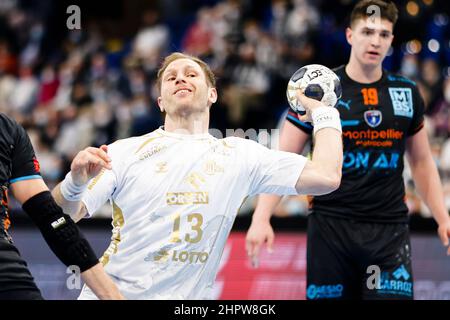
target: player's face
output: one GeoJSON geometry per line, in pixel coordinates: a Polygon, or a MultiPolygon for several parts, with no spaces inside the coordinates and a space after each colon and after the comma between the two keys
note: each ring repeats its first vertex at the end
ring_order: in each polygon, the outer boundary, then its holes
{"type": "Polygon", "coordinates": [[[347,40],[352,47],[352,54],[361,65],[366,66],[371,66],[375,67],[380,66],[388,51],[393,41],[393,24],[389,21],[385,19],[372,19],[368,18],[366,19],[359,19],[353,23],[352,28],[347,28],[346,37],[347,35],[347,40]]]}
{"type": "Polygon", "coordinates": [[[217,100],[217,94],[216,89],[209,86],[204,72],[198,63],[189,59],[178,59],[169,64],[162,75],[161,90],[161,95],[158,99],[158,104],[162,111],[166,111],[168,114],[173,113],[188,113],[205,111],[208,108],[217,100]]]}

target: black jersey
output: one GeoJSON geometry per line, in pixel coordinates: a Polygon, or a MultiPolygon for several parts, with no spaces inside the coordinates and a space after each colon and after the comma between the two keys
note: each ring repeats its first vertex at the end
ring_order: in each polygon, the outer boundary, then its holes
{"type": "Polygon", "coordinates": [[[10,184],[18,181],[41,178],[40,173],[39,164],[37,160],[31,143],[25,130],[13,120],[3,114],[0,114],[0,184],[1,188],[0,225],[0,291],[15,289],[36,289],[35,285],[25,263],[20,257],[19,253],[12,243],[7,231],[10,224],[8,209],[8,204],[7,191],[10,184]]]}
{"type": "Polygon", "coordinates": [[[0,233],[5,233],[9,226],[9,222],[7,195],[7,191],[10,184],[17,181],[37,178],[41,178],[39,164],[37,160],[32,146],[26,131],[12,119],[3,114],[0,114],[0,185],[2,189],[1,196],[0,221],[0,233]]]}
{"type": "MultiPolygon", "coordinates": [[[[403,177],[404,164],[403,160],[406,144],[406,139],[419,131],[423,126],[424,103],[414,82],[404,77],[383,70],[382,78],[378,81],[368,84],[357,83],[349,78],[345,71],[346,67],[342,66],[334,70],[341,80],[343,92],[342,97],[336,106],[340,112],[343,135],[344,152],[342,178],[340,187],[335,191],[327,195],[314,197],[311,206],[314,211],[329,215],[373,222],[407,222],[407,207],[405,203],[405,191],[403,177]]],[[[299,121],[294,110],[289,110],[287,120],[309,135],[313,132],[310,124],[299,121]]]]}

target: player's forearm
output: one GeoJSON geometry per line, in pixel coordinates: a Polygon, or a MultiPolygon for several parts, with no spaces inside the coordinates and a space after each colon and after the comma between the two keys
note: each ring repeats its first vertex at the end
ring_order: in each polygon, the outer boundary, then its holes
{"type": "Polygon", "coordinates": [[[439,225],[441,225],[448,222],[449,215],[444,203],[443,190],[437,169],[431,157],[430,159],[425,159],[416,163],[411,164],[411,169],[418,194],[419,194],[432,213],[434,218],[439,225]]]}
{"type": "Polygon", "coordinates": [[[105,272],[102,265],[100,263],[80,274],[87,286],[92,290],[99,299],[106,300],[120,300],[125,298],[119,293],[117,287],[111,279],[105,272]]]}
{"type": "Polygon", "coordinates": [[[271,217],[274,210],[281,200],[282,198],[281,196],[270,194],[261,194],[258,199],[257,205],[255,209],[255,211],[252,218],[252,221],[262,221],[269,222],[271,217]]]}
{"type": "Polygon", "coordinates": [[[311,161],[313,162],[325,179],[329,179],[333,182],[339,184],[341,179],[342,171],[343,153],[343,149],[341,133],[337,130],[332,128],[324,128],[315,134],[315,145],[311,161]]]}
{"type": "Polygon", "coordinates": [[[52,195],[54,198],[56,203],[62,208],[64,212],[70,216],[75,222],[78,222],[82,217],[81,215],[82,205],[81,201],[69,201],[65,199],[61,192],[60,185],[62,184],[58,184],[52,191],[52,195]]]}

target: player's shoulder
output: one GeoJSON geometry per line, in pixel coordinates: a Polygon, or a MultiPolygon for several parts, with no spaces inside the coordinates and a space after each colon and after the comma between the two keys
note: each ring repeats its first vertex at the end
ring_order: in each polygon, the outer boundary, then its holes
{"type": "Polygon", "coordinates": [[[155,140],[163,136],[156,130],[144,135],[139,136],[135,136],[117,140],[109,145],[108,146],[108,152],[114,154],[112,155],[129,156],[135,154],[141,149],[155,140]]]}
{"type": "Polygon", "coordinates": [[[21,132],[21,127],[14,119],[3,113],[0,113],[0,132],[3,137],[12,137],[16,137],[21,134],[25,136],[25,132],[23,129],[21,132]]]}
{"type": "Polygon", "coordinates": [[[19,125],[14,119],[3,113],[0,113],[0,122],[2,125],[2,129],[4,126],[8,126],[6,127],[9,128],[15,127],[15,128],[19,127],[19,125]]]}
{"type": "Polygon", "coordinates": [[[221,141],[227,147],[231,148],[242,149],[248,151],[265,147],[253,140],[234,136],[232,137],[227,137],[218,141],[221,141]]]}
{"type": "Polygon", "coordinates": [[[407,77],[384,69],[383,72],[384,72],[386,81],[389,86],[403,87],[407,87],[415,89],[417,88],[417,83],[411,79],[407,77]]]}
{"type": "Polygon", "coordinates": [[[345,74],[345,65],[343,65],[333,68],[332,69],[333,72],[336,73],[337,77],[338,76],[341,80],[342,78],[345,74]]]}

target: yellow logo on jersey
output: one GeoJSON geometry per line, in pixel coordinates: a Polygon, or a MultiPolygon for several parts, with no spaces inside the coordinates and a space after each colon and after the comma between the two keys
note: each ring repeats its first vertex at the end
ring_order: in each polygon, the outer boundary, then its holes
{"type": "Polygon", "coordinates": [[[167,166],[167,162],[160,162],[156,163],[156,166],[155,173],[166,173],[168,170],[167,166]]]}
{"type": "Polygon", "coordinates": [[[92,190],[92,189],[97,183],[103,174],[105,173],[106,169],[103,168],[97,176],[93,178],[91,182],[88,186],[88,190],[92,190]]]}
{"type": "Polygon", "coordinates": [[[155,145],[151,147],[151,149],[139,155],[139,160],[145,160],[157,153],[167,148],[167,146],[163,145],[155,145]]]}
{"type": "Polygon", "coordinates": [[[196,172],[192,172],[186,177],[184,181],[192,186],[197,190],[201,189],[200,188],[200,184],[202,184],[206,182],[204,178],[200,173],[196,172]]]}
{"type": "Polygon", "coordinates": [[[169,205],[180,205],[201,204],[208,204],[209,202],[209,197],[208,192],[170,192],[166,194],[166,203],[169,205]]]}
{"type": "Polygon", "coordinates": [[[203,168],[204,172],[208,175],[213,175],[217,173],[222,173],[224,172],[224,168],[218,164],[217,163],[216,161],[212,160],[207,160],[203,166],[203,168]]]}
{"type": "Polygon", "coordinates": [[[160,250],[159,252],[155,254],[154,260],[157,261],[162,262],[166,262],[168,260],[169,256],[169,252],[165,250],[160,250]]]}

